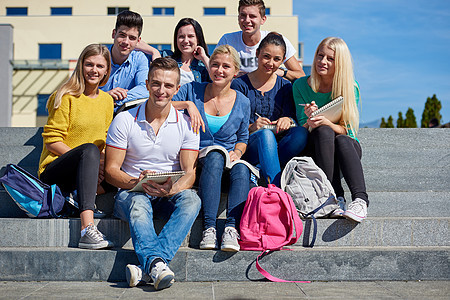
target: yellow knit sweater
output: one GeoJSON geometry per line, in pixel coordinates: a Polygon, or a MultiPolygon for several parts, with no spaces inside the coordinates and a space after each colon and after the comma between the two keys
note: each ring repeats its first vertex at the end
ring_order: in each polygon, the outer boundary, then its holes
{"type": "Polygon", "coordinates": [[[93,143],[102,151],[105,146],[106,134],[113,117],[114,103],[112,97],[108,94],[100,90],[98,95],[95,99],[88,97],[83,94],[78,97],[72,96],[67,94],[62,97],[60,106],[54,110],[53,106],[56,92],[50,97],[49,114],[47,123],[44,127],[43,135],[43,148],[40,159],[38,172],[39,176],[45,169],[47,165],[59,157],[47,150],[45,144],[61,141],[72,149],[80,145],[87,143],[93,143]]]}

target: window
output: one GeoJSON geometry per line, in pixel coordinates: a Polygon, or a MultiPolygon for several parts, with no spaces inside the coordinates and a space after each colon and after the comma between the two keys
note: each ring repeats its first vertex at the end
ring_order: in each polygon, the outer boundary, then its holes
{"type": "Polygon", "coordinates": [[[204,10],[204,15],[225,15],[225,7],[215,7],[209,8],[205,7],[204,10]]]}
{"type": "Polygon", "coordinates": [[[174,15],[174,8],[172,7],[153,7],[153,15],[174,15]]]}
{"type": "Polygon", "coordinates": [[[218,44],[207,44],[208,50],[209,55],[211,56],[213,52],[217,45],[218,44]]]}
{"type": "Polygon", "coordinates": [[[167,50],[171,50],[171,44],[149,44],[153,47],[160,51],[167,50]]]}
{"type": "Polygon", "coordinates": [[[266,8],[265,11],[265,15],[270,15],[270,8],[266,8]]]}
{"type": "Polygon", "coordinates": [[[61,59],[61,51],[62,47],[61,44],[39,44],[39,59],[61,59]]]}
{"type": "Polygon", "coordinates": [[[28,12],[28,8],[26,7],[7,7],[6,10],[6,15],[9,16],[27,16],[28,12]]]}
{"type": "Polygon", "coordinates": [[[37,112],[37,116],[48,116],[48,112],[46,108],[46,104],[48,99],[50,96],[50,94],[38,94],[37,97],[38,101],[37,112]]]}
{"type": "Polygon", "coordinates": [[[72,15],[72,7],[51,7],[51,15],[72,15]]]}
{"type": "Polygon", "coordinates": [[[129,10],[129,7],[108,7],[107,10],[107,14],[110,15],[117,15],[121,12],[124,11],[129,10]]]}

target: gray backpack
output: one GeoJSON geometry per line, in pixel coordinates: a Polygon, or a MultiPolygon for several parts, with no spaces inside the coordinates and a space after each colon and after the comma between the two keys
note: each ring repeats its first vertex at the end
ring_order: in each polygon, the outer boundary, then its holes
{"type": "Polygon", "coordinates": [[[289,194],[292,198],[299,214],[303,218],[312,218],[314,223],[314,232],[313,239],[310,246],[313,246],[317,232],[317,228],[316,217],[323,217],[328,215],[339,207],[333,187],[322,170],[315,164],[312,158],[308,157],[294,157],[288,162],[281,175],[281,188],[289,194]]]}

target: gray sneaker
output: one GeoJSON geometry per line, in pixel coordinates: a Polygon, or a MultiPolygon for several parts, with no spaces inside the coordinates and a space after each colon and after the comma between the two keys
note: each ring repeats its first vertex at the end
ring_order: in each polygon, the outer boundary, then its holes
{"type": "Polygon", "coordinates": [[[367,202],[359,198],[357,198],[351,202],[348,206],[347,210],[344,212],[343,216],[346,218],[360,223],[363,220],[367,217],[367,202]]]}
{"type": "Polygon", "coordinates": [[[86,229],[86,231],[84,235],[80,238],[78,246],[79,248],[88,249],[98,249],[109,248],[114,246],[112,242],[107,240],[106,239],[104,235],[100,232],[94,224],[90,224],[86,229]]]}
{"type": "Polygon", "coordinates": [[[159,290],[170,287],[174,282],[174,274],[167,265],[166,263],[162,262],[157,262],[154,266],[151,271],[150,276],[153,282],[153,284],[156,290],[159,290]]]}
{"type": "Polygon", "coordinates": [[[240,246],[238,240],[240,237],[237,231],[234,227],[225,227],[224,232],[222,236],[222,240],[221,249],[223,251],[236,252],[240,250],[240,246]]]}
{"type": "Polygon", "coordinates": [[[199,249],[206,250],[217,249],[217,244],[216,229],[213,227],[211,227],[203,231],[202,235],[202,239],[199,246],[201,248],[199,249]]]}
{"type": "Polygon", "coordinates": [[[126,279],[129,286],[132,287],[149,283],[151,280],[150,276],[143,271],[141,267],[142,266],[131,265],[133,264],[128,264],[126,267],[126,279]]]}

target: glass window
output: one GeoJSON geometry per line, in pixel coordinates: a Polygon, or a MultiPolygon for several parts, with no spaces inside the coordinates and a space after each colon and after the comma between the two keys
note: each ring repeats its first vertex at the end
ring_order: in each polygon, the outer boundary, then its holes
{"type": "Polygon", "coordinates": [[[153,7],[153,15],[174,15],[174,7],[153,7]]]}
{"type": "Polygon", "coordinates": [[[209,8],[205,7],[204,10],[204,15],[225,15],[225,7],[211,7],[209,8]]]}
{"type": "Polygon", "coordinates": [[[149,44],[153,47],[160,51],[165,50],[171,50],[171,44],[149,44]]]}
{"type": "Polygon", "coordinates": [[[39,59],[61,59],[61,53],[62,45],[60,44],[39,44],[39,59]]]}
{"type": "Polygon", "coordinates": [[[265,15],[270,15],[270,8],[266,8],[265,11],[265,15]]]}
{"type": "Polygon", "coordinates": [[[37,112],[37,116],[47,116],[48,114],[48,110],[47,112],[46,105],[47,101],[50,96],[50,94],[38,94],[37,97],[38,101],[37,112]]]}
{"type": "Polygon", "coordinates": [[[108,7],[107,10],[107,14],[110,15],[116,15],[123,11],[129,10],[129,7],[108,7]]]}
{"type": "Polygon", "coordinates": [[[26,7],[7,7],[6,10],[6,15],[9,16],[26,16],[28,13],[28,8],[26,7]]]}
{"type": "Polygon", "coordinates": [[[72,15],[72,7],[51,7],[51,15],[72,15]]]}

